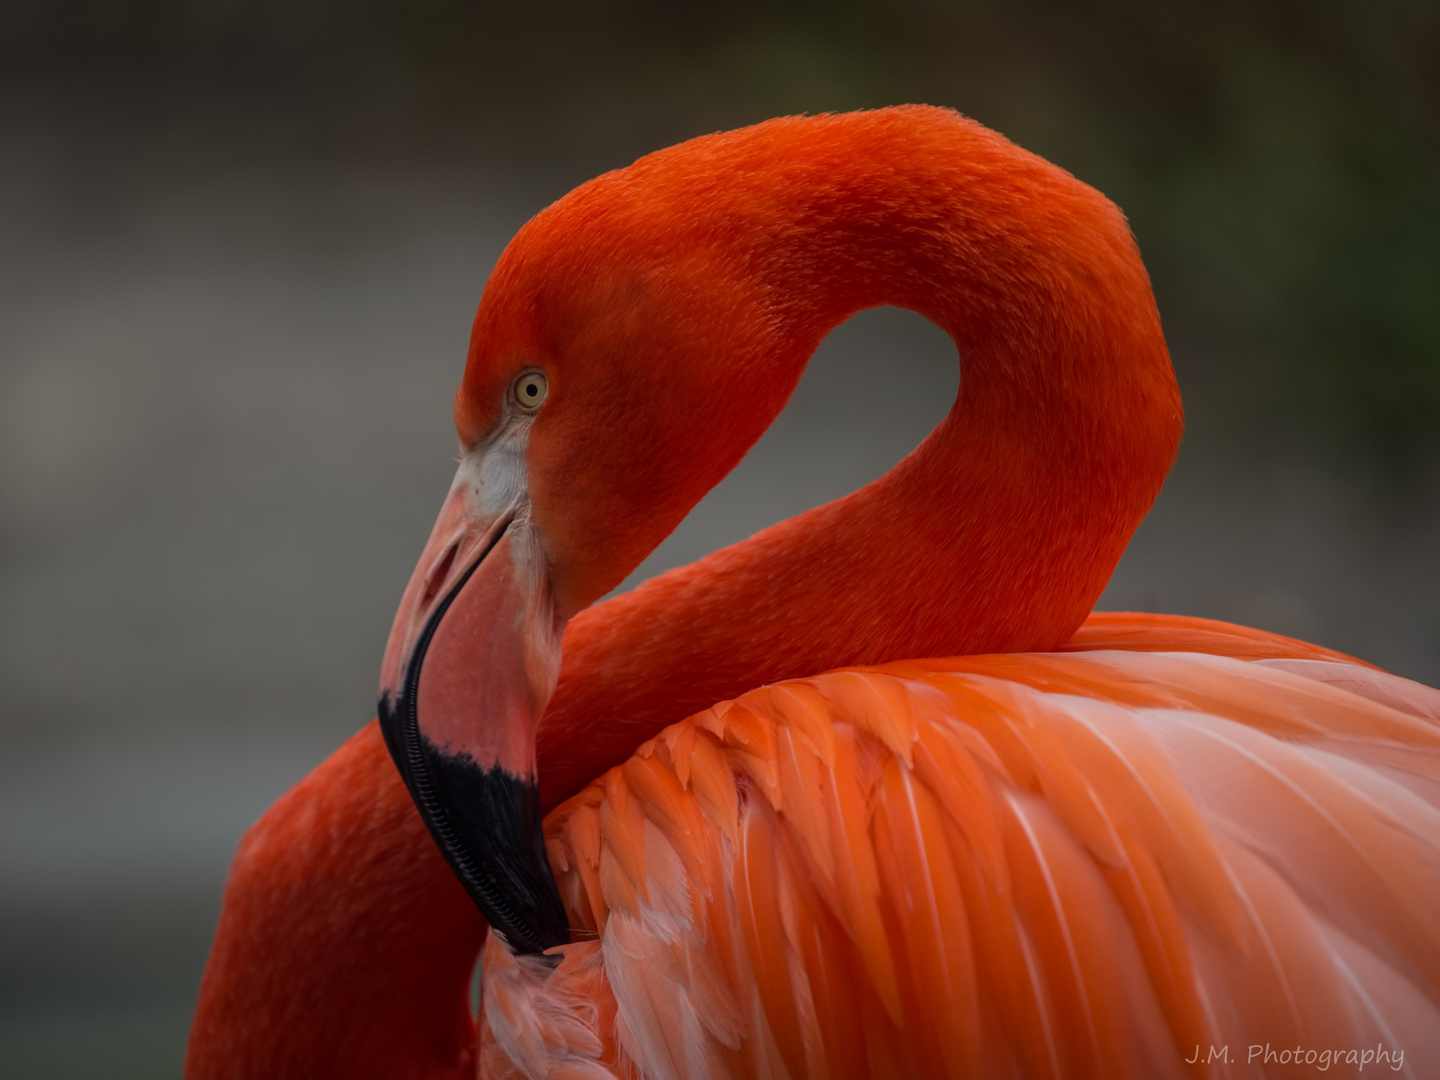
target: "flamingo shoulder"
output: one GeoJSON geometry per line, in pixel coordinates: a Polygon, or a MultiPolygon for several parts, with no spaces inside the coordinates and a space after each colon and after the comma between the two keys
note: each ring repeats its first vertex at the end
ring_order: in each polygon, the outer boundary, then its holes
{"type": "Polygon", "coordinates": [[[1066,651],[917,661],[845,670],[760,688],[671,727],[549,816],[546,841],[577,940],[548,961],[513,957],[493,938],[485,954],[481,1055],[490,1076],[1181,1076],[1192,1047],[1229,1046],[1235,1063],[1250,1045],[1405,1048],[1412,1061],[1440,1060],[1440,692],[1303,643],[1197,620],[1107,616],[1092,620],[1066,651]]]}

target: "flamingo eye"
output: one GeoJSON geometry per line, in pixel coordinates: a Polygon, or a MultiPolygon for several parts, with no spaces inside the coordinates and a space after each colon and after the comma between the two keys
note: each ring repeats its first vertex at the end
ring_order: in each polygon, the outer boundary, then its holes
{"type": "Polygon", "coordinates": [[[537,410],[544,401],[548,393],[548,379],[544,373],[536,370],[529,370],[520,374],[513,383],[512,391],[515,401],[523,408],[529,411],[537,410]]]}

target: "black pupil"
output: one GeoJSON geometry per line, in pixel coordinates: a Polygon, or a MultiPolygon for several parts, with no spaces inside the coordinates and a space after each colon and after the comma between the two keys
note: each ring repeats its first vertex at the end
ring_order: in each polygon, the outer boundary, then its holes
{"type": "Polygon", "coordinates": [[[525,384],[524,392],[532,398],[538,394],[538,388],[536,384],[532,382],[525,384]]]}

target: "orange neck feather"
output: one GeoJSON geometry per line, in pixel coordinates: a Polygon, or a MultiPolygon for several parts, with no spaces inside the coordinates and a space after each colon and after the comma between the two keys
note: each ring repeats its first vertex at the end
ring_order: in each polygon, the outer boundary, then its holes
{"type": "MultiPolygon", "coordinates": [[[[728,186],[719,216],[747,221],[711,256],[717,264],[744,265],[769,299],[765,385],[714,422],[713,429],[763,430],[782,406],[814,349],[829,330],[858,310],[888,304],[915,310],[948,331],[959,348],[962,377],[955,409],[921,446],[878,482],[577,615],[567,631],[560,681],[537,738],[545,807],[556,805],[666,724],[763,683],[837,667],[905,658],[1056,648],[1087,616],[1173,461],[1182,425],[1180,401],[1146,273],[1119,211],[1093,189],[981,127],[942,110],[914,109],[909,124],[890,126],[882,113],[817,121],[781,121],[697,143],[746,142],[767,164],[728,186]]],[[[645,159],[634,168],[669,169],[681,147],[645,159]]],[[[734,365],[748,358],[721,343],[713,362],[734,365]]],[[[726,472],[749,443],[721,451],[726,472]]],[[[734,145],[719,158],[734,168],[734,145]]]]}
{"type": "Polygon", "coordinates": [[[245,835],[230,870],[219,926],[204,973],[184,1068],[186,1080],[265,1080],[272,1077],[383,1077],[398,1080],[457,1080],[474,1077],[475,1026],[468,1009],[469,980],[487,925],[431,841],[372,721],[277,803],[245,835]]]}

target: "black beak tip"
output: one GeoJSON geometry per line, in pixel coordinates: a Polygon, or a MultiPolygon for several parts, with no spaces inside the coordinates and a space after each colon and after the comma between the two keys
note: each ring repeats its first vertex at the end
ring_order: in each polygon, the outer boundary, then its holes
{"type": "Polygon", "coordinates": [[[451,756],[434,747],[418,730],[413,709],[406,709],[403,693],[393,704],[388,691],[381,694],[378,710],[380,724],[387,746],[430,832],[454,872],[492,926],[504,935],[515,953],[534,953],[570,941],[567,919],[545,853],[538,787],[534,777],[520,777],[497,766],[485,769],[467,755],[451,756]]]}

